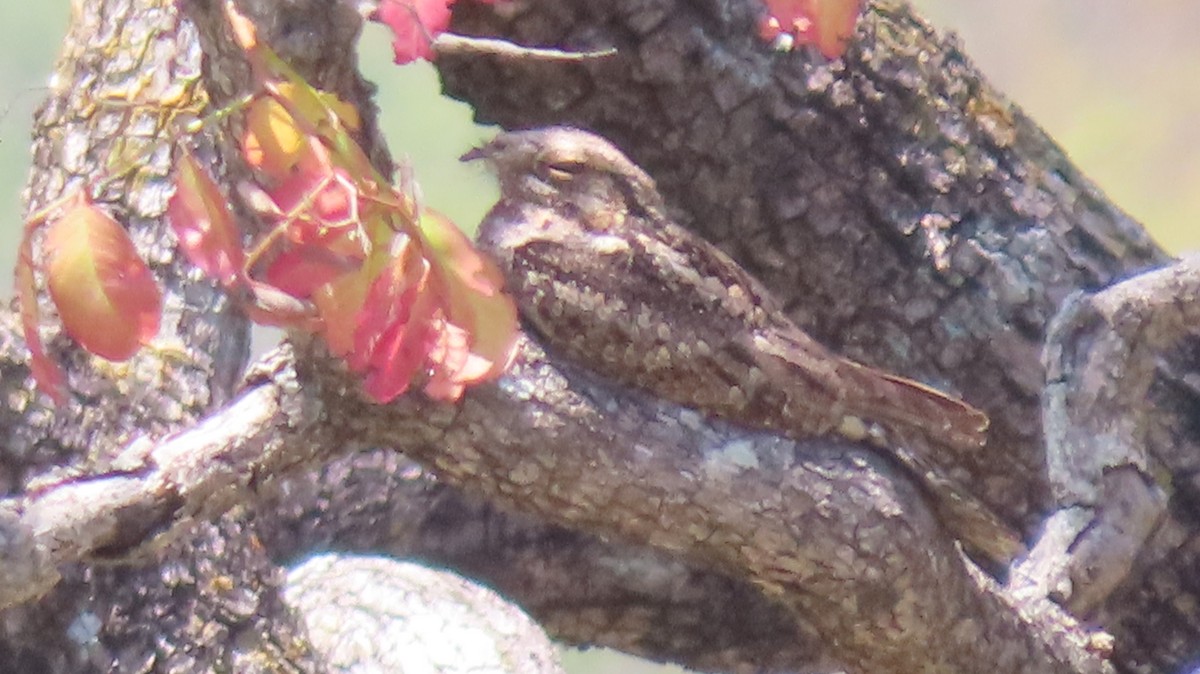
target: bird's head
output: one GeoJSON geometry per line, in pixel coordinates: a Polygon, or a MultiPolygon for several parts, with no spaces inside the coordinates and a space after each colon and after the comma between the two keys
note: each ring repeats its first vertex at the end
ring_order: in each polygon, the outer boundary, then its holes
{"type": "Polygon", "coordinates": [[[502,202],[512,206],[526,205],[550,208],[569,217],[578,218],[583,226],[602,230],[617,223],[629,212],[661,211],[661,201],[653,180],[610,142],[592,133],[568,127],[551,127],[540,129],[499,133],[493,140],[463,155],[463,161],[483,159],[493,166],[499,180],[502,202]]]}

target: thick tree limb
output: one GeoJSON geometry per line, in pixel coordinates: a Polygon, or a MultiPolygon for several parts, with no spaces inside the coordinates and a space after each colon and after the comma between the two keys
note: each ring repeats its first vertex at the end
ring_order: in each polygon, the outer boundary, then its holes
{"type": "Polygon", "coordinates": [[[1097,293],[1072,297],[1064,306],[1049,335],[1045,352],[1050,379],[1045,398],[1050,473],[1061,503],[1084,511],[1056,589],[1074,612],[1127,630],[1117,630],[1119,655],[1151,672],[1153,664],[1166,670],[1195,657],[1195,635],[1189,626],[1198,624],[1194,605],[1198,590],[1192,582],[1197,547],[1195,474],[1200,447],[1196,413],[1200,390],[1195,385],[1200,314],[1200,263],[1189,257],[1167,268],[1133,277],[1097,293]],[[1155,631],[1141,631],[1138,616],[1175,616],[1174,620],[1158,619],[1155,631]]]}
{"type": "Polygon", "coordinates": [[[795,635],[812,633],[749,583],[680,560],[676,555],[544,523],[537,517],[517,514],[457,489],[389,449],[355,453],[310,472],[280,478],[263,486],[267,496],[260,509],[270,512],[264,543],[284,560],[313,549],[383,552],[458,570],[519,601],[544,628],[565,643],[606,645],[649,658],[681,663],[696,671],[794,671],[818,660],[814,642],[795,635]]]}
{"type": "Polygon", "coordinates": [[[962,557],[924,508],[920,495],[872,450],[835,443],[798,444],[705,422],[689,412],[642,396],[608,389],[580,375],[559,371],[532,346],[504,384],[473,391],[458,408],[410,400],[384,409],[367,405],[329,379],[307,379],[302,367],[299,387],[285,366],[281,380],[259,379],[219,416],[150,449],[131,447],[120,474],[64,483],[30,495],[22,510],[32,536],[56,537],[47,523],[60,520],[73,530],[72,540],[108,540],[105,534],[86,536],[96,526],[105,531],[145,531],[143,514],[165,500],[180,523],[214,503],[212,497],[310,458],[313,447],[389,446],[437,467],[441,475],[505,504],[565,525],[642,542],[753,583],[808,628],[793,639],[843,645],[823,656],[864,671],[881,668],[969,671],[1100,671],[1097,664],[1081,669],[1053,658],[1038,627],[1015,618],[995,592],[973,580],[962,557]],[[123,508],[100,508],[88,527],[78,515],[79,490],[101,505],[121,499],[123,508]]]}

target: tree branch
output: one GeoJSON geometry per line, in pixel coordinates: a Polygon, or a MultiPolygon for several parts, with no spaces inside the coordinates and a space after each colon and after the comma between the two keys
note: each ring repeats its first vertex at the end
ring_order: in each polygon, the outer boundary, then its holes
{"type": "Polygon", "coordinates": [[[1162,269],[1139,275],[1092,294],[1079,294],[1066,301],[1047,338],[1046,361],[1050,377],[1044,401],[1050,475],[1061,505],[1079,510],[1069,552],[1053,576],[1052,589],[1073,612],[1104,624],[1120,626],[1119,655],[1127,661],[1154,663],[1166,671],[1195,658],[1196,592],[1189,580],[1197,561],[1196,460],[1200,445],[1196,424],[1200,390],[1195,386],[1200,318],[1200,265],[1194,257],[1162,269]],[[1146,616],[1174,615],[1176,620],[1159,620],[1151,632],[1134,627],[1146,616]]]}
{"type": "Polygon", "coordinates": [[[300,386],[288,367],[271,368],[280,378],[260,378],[223,413],[150,449],[128,448],[120,474],[67,482],[32,493],[20,508],[35,542],[58,531],[55,516],[84,540],[108,542],[104,532],[83,537],[74,494],[84,491],[96,502],[121,502],[121,509],[100,511],[91,523],[102,532],[121,530],[120,516],[163,510],[163,498],[181,518],[213,507],[212,493],[269,477],[313,457],[313,447],[393,447],[438,469],[439,475],[496,501],[562,525],[638,541],[754,584],[813,632],[794,636],[815,643],[839,643],[840,648],[823,656],[858,669],[944,667],[962,671],[1018,671],[1033,664],[1041,671],[1079,671],[1049,655],[1038,627],[1016,619],[993,590],[969,575],[964,559],[929,514],[919,493],[872,449],[835,442],[795,443],[706,421],[684,409],[592,381],[587,375],[556,367],[528,342],[521,359],[501,385],[475,390],[457,407],[411,398],[383,409],[346,394],[352,383],[335,378],[317,364],[298,363],[300,386]],[[961,629],[966,618],[981,631],[961,629]],[[302,453],[285,458],[284,446],[302,453]]]}

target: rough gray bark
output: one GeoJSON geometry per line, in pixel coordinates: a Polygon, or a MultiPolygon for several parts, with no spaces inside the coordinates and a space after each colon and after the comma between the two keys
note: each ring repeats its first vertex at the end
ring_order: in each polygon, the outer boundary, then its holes
{"type": "MultiPolygon", "coordinates": [[[[189,348],[147,352],[128,369],[100,368],[56,338],[81,400],[52,414],[25,391],[25,354],[9,320],[0,327],[0,474],[3,478],[0,666],[17,671],[320,671],[331,664],[310,652],[301,626],[279,598],[279,563],[327,545],[424,558],[495,585],[560,639],[615,647],[712,671],[779,671],[842,666],[854,671],[1101,672],[1105,639],[1079,627],[1044,598],[1053,595],[1115,636],[1114,666],[1123,671],[1172,672],[1197,655],[1194,519],[1195,412],[1194,275],[1182,265],[1088,294],[1167,261],[1138,226],[1105,201],[1035,126],[987,85],[957,48],[891,0],[873,3],[844,62],[769,52],[752,34],[754,3],[744,0],[531,0],[502,11],[461,1],[456,7],[456,28],[539,46],[619,49],[616,58],[569,64],[441,56],[447,87],[507,127],[569,122],[608,134],[651,171],[683,221],[723,244],[788,303],[790,314],[825,343],[854,357],[960,392],[996,420],[988,454],[948,457],[945,464],[1034,538],[1041,520],[1066,521],[1002,590],[962,558],[907,479],[868,448],[830,441],[799,444],[728,428],[565,367],[526,342],[516,367],[499,385],[474,389],[459,406],[434,405],[414,395],[385,408],[366,404],[315,346],[304,341],[277,354],[234,391],[244,355],[244,325],[220,296],[177,261],[161,217],[173,141],[171,106],[184,119],[247,91],[244,70],[209,1],[109,0],[85,5],[66,44],[60,85],[39,115],[31,205],[47,204],[78,181],[108,172],[119,143],[162,147],[101,194],[146,250],[168,292],[173,331],[189,348]],[[1092,519],[1090,548],[1135,540],[1116,560],[1071,556],[1068,543],[1092,519]],[[1130,415],[1098,461],[1077,461],[1095,448],[1096,423],[1130,415]],[[1105,502],[1151,503],[1139,519],[1105,518],[1105,502]],[[1138,386],[1114,389],[1118,371],[1138,386]],[[217,443],[213,426],[238,439],[217,443]],[[1111,345],[1096,362],[1090,345],[1111,345]]],[[[362,140],[382,168],[389,163],[350,55],[358,24],[338,3],[295,0],[247,6],[268,40],[316,83],[360,104],[369,120],[362,140]]],[[[241,170],[224,133],[192,139],[232,180],[241,170]]]]}

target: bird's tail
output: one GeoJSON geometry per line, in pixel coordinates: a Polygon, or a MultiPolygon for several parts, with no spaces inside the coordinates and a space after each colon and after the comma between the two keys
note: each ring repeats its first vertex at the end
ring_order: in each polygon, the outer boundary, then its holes
{"type": "Polygon", "coordinates": [[[903,429],[906,436],[912,431],[919,432],[937,444],[965,450],[978,449],[986,443],[989,420],[985,413],[961,400],[950,396],[924,384],[849,361],[843,361],[841,374],[849,381],[859,382],[859,391],[868,393],[857,401],[863,408],[848,411],[890,428],[903,429]]]}
{"type": "Polygon", "coordinates": [[[860,389],[870,392],[862,402],[863,410],[848,410],[883,429],[883,441],[907,468],[922,477],[941,519],[959,540],[1004,566],[1026,550],[1020,535],[967,487],[951,477],[949,468],[984,464],[987,458],[979,455],[986,442],[989,422],[987,415],[963,401],[911,380],[881,372],[846,360],[845,367],[854,369],[843,373],[859,382],[860,389]]]}

